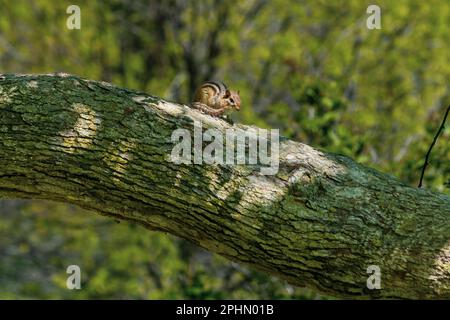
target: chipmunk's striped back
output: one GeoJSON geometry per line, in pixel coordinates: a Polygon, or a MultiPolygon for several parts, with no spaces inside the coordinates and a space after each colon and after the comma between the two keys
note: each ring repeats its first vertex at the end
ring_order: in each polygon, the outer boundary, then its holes
{"type": "Polygon", "coordinates": [[[226,94],[225,93],[227,89],[226,85],[222,82],[218,81],[208,81],[204,83],[203,82],[202,86],[209,86],[214,88],[214,90],[218,90],[219,93],[224,94],[226,94]]]}
{"type": "Polygon", "coordinates": [[[205,112],[211,115],[219,115],[223,114],[226,110],[234,108],[239,110],[240,104],[240,98],[238,93],[229,91],[224,83],[217,81],[208,81],[204,83],[196,90],[193,101],[192,106],[205,112]]]}
{"type": "Polygon", "coordinates": [[[222,82],[211,81],[207,81],[200,86],[195,93],[193,102],[199,102],[207,105],[212,106],[218,103],[220,98],[224,96],[226,92],[227,88],[222,82]]]}

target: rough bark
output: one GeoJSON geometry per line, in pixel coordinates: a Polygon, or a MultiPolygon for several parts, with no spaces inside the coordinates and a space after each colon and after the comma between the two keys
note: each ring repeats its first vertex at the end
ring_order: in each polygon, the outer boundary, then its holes
{"type": "Polygon", "coordinates": [[[394,177],[361,165],[344,156],[326,153],[300,143],[283,139],[280,143],[280,169],[276,176],[262,176],[257,166],[235,165],[176,165],[168,160],[172,149],[171,135],[174,129],[183,128],[193,131],[193,120],[202,121],[204,128],[226,129],[232,126],[226,122],[203,114],[186,106],[168,102],[156,97],[65,74],[43,75],[0,75],[0,197],[44,199],[73,203],[106,216],[134,221],[152,230],[167,232],[186,239],[210,251],[280,277],[295,285],[311,287],[338,297],[377,298],[450,298],[450,197],[404,184],[394,177]],[[381,290],[369,290],[366,285],[368,265],[378,265],[381,270],[381,290]]]}

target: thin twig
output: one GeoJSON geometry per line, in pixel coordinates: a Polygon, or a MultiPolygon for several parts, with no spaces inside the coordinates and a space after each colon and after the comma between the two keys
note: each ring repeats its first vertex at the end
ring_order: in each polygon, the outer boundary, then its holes
{"type": "Polygon", "coordinates": [[[444,129],[446,120],[448,115],[450,111],[450,105],[449,105],[444,116],[442,123],[434,138],[426,155],[424,165],[423,165],[420,179],[418,187],[421,188],[424,175],[426,168],[428,164],[428,160],[432,150],[439,136],[443,130],[444,129]]]}

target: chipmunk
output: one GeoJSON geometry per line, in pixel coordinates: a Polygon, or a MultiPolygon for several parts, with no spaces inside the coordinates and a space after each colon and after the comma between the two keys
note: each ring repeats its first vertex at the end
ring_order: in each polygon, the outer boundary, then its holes
{"type": "Polygon", "coordinates": [[[240,108],[241,100],[239,95],[239,91],[232,91],[228,90],[226,86],[221,82],[209,81],[204,83],[196,90],[192,104],[192,108],[193,107],[202,111],[207,114],[214,116],[220,116],[226,111],[230,109],[234,109],[239,110],[240,108]]]}

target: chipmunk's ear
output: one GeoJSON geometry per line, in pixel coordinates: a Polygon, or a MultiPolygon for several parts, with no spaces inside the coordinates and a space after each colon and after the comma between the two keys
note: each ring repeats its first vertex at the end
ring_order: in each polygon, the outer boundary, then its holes
{"type": "Polygon", "coordinates": [[[227,89],[225,93],[225,98],[227,98],[231,96],[231,92],[227,89]]]}
{"type": "Polygon", "coordinates": [[[237,93],[239,96],[240,91],[238,89],[237,93]]]}

